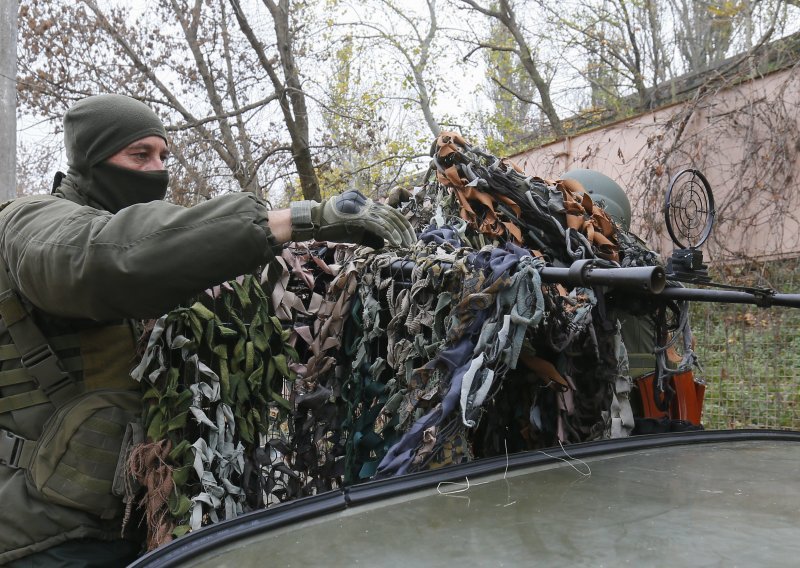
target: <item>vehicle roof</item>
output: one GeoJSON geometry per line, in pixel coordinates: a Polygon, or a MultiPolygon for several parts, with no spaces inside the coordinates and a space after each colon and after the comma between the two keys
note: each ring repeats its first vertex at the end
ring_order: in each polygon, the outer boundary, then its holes
{"type": "Polygon", "coordinates": [[[270,566],[336,565],[425,566],[466,566],[543,564],[578,565],[757,565],[795,565],[800,534],[800,443],[800,433],[758,432],[751,435],[700,432],[671,436],[651,436],[577,446],[492,460],[494,469],[487,470],[488,463],[449,468],[447,475],[410,476],[352,487],[343,510],[324,503],[326,496],[318,496],[316,514],[294,504],[294,519],[275,524],[280,507],[239,518],[239,527],[226,523],[188,535],[200,543],[216,536],[214,546],[193,546],[187,536],[182,558],[174,542],[172,557],[151,553],[152,564],[189,566],[254,565],[268,557],[270,566]]]}

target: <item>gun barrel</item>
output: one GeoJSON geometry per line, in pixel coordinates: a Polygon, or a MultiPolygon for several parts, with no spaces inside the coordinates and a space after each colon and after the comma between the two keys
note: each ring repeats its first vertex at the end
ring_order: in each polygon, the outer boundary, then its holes
{"type": "Polygon", "coordinates": [[[659,266],[620,268],[601,268],[594,266],[592,260],[581,260],[575,262],[568,268],[545,267],[540,272],[543,282],[585,286],[596,285],[604,285],[618,287],[635,288],[655,294],[662,292],[666,284],[666,277],[663,268],[659,266]]]}
{"type": "MultiPolygon", "coordinates": [[[[658,295],[664,288],[666,284],[666,276],[663,268],[658,266],[619,268],[603,268],[595,266],[593,260],[580,260],[574,262],[569,268],[547,267],[541,269],[540,273],[543,283],[560,283],[575,286],[605,285],[615,287],[632,288],[658,295]]],[[[411,276],[415,263],[408,260],[397,260],[392,263],[387,272],[387,276],[391,275],[396,280],[402,282],[410,282],[411,276]]]]}
{"type": "Polygon", "coordinates": [[[745,304],[752,304],[762,307],[779,306],[800,308],[800,294],[761,294],[742,291],[671,287],[664,289],[658,296],[662,298],[672,300],[684,300],[704,302],[711,302],[745,304]]]}

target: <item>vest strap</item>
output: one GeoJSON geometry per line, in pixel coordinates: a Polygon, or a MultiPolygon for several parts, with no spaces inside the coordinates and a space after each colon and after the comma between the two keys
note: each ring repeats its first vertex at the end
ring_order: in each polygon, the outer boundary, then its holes
{"type": "MultiPolygon", "coordinates": [[[[5,289],[0,295],[0,315],[6,324],[9,333],[19,352],[22,365],[27,371],[36,385],[45,396],[43,401],[41,397],[29,399],[30,404],[38,404],[49,401],[58,407],[80,393],[77,382],[64,368],[42,332],[35,323],[17,294],[10,286],[10,282],[5,270],[0,270],[0,286],[5,289]]],[[[10,397],[4,397],[0,403],[19,397],[14,395],[10,397]]]]}
{"type": "Polygon", "coordinates": [[[654,354],[648,353],[644,353],[628,352],[629,369],[631,378],[636,379],[654,370],[656,365],[656,359],[654,354]]]}
{"type": "Polygon", "coordinates": [[[46,403],[49,400],[46,394],[40,389],[33,390],[13,395],[0,397],[0,414],[46,403]]]}
{"type": "MultiPolygon", "coordinates": [[[[81,346],[79,334],[70,334],[68,335],[57,336],[48,338],[49,343],[56,352],[70,349],[77,349],[81,346]]],[[[0,362],[20,359],[20,354],[15,344],[11,343],[6,345],[0,345],[0,362]]]]}
{"type": "Polygon", "coordinates": [[[27,370],[23,368],[19,368],[2,371],[0,371],[0,388],[11,386],[28,382],[32,380],[27,370]]]}
{"type": "MultiPolygon", "coordinates": [[[[14,292],[8,286],[0,295],[0,314],[8,327],[13,326],[26,318],[28,314],[24,307],[14,292]]],[[[2,279],[7,281],[7,278],[2,279]]]]}

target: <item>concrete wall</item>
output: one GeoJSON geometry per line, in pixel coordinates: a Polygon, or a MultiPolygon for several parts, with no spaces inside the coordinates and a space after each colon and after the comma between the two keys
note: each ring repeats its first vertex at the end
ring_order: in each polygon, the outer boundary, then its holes
{"type": "Polygon", "coordinates": [[[719,219],[712,238],[704,248],[713,260],[747,257],[800,256],[800,193],[796,188],[800,175],[800,69],[790,68],[761,78],[707,92],[688,102],[670,106],[523,152],[511,157],[529,174],[553,179],[569,169],[586,168],[598,170],[618,181],[629,194],[634,212],[633,228],[661,252],[669,254],[673,247],[664,229],[662,212],[664,196],[672,176],[684,168],[696,168],[703,172],[712,185],[719,219]]]}

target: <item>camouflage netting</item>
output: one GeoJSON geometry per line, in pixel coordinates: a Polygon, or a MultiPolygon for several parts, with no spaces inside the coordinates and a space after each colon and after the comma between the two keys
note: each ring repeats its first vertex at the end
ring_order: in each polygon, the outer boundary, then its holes
{"type": "Polygon", "coordinates": [[[303,494],[298,475],[287,467],[284,458],[292,444],[290,360],[297,360],[297,353],[286,343],[289,333],[271,312],[269,301],[255,277],[249,275],[213,290],[188,308],[178,308],[154,322],[142,360],[131,374],[145,386],[143,423],[147,442],[134,448],[129,461],[134,478],[145,488],[141,500],[148,526],[148,547],[152,548],[206,524],[229,519],[245,511],[303,494]]]}
{"type": "Polygon", "coordinates": [[[608,316],[602,292],[542,283],[539,270],[546,265],[567,266],[577,259],[596,259],[600,266],[651,266],[658,259],[636,239],[620,230],[575,182],[526,177],[511,164],[472,148],[456,134],[443,133],[432,148],[432,175],[425,186],[403,194],[399,207],[421,236],[414,248],[378,251],[334,243],[295,243],[282,249],[282,278],[266,294],[251,276],[222,288],[188,308],[181,308],[158,320],[135,377],[147,385],[145,425],[149,442],[139,450],[162,456],[155,461],[167,472],[144,495],[153,546],[191,529],[258,508],[369,479],[446,466],[479,457],[629,434],[633,427],[627,357],[616,319],[608,316]],[[165,477],[174,489],[162,491],[165,477]]]}

